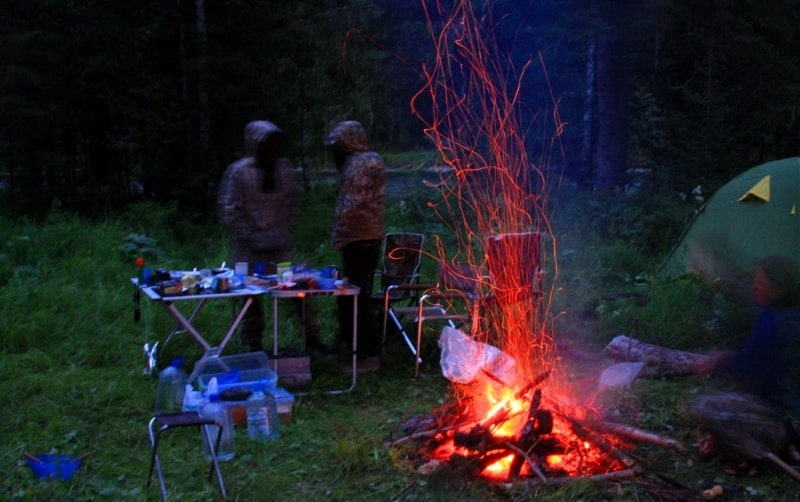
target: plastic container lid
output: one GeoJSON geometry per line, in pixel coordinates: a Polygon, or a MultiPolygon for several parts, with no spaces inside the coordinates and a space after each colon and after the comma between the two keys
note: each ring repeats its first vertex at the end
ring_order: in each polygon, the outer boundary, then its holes
{"type": "Polygon", "coordinates": [[[233,388],[224,390],[220,394],[220,399],[224,401],[244,401],[248,399],[253,393],[252,391],[247,389],[241,388],[233,388]]]}

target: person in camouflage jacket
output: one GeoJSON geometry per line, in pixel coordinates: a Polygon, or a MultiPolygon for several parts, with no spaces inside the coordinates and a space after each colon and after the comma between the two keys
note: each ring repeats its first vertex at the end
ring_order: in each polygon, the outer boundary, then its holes
{"type": "Polygon", "coordinates": [[[286,135],[275,125],[265,120],[248,123],[245,129],[245,144],[244,157],[228,166],[221,179],[217,199],[219,220],[230,231],[232,239],[232,258],[236,261],[275,263],[284,260],[290,234],[299,214],[300,189],[294,178],[294,169],[290,161],[283,154],[286,135]]]}
{"type": "MultiPolygon", "coordinates": [[[[217,197],[218,220],[229,230],[231,237],[231,262],[262,263],[274,273],[275,264],[288,259],[288,239],[299,215],[300,187],[295,180],[293,164],[284,155],[286,141],[285,134],[273,123],[266,121],[256,121],[248,123],[244,130],[245,147],[243,157],[227,167],[222,176],[217,197]]],[[[264,312],[260,299],[256,297],[241,324],[241,334],[242,342],[250,345],[252,350],[263,350],[262,339],[265,327],[264,312]]]]}
{"type": "MultiPolygon", "coordinates": [[[[381,242],[383,238],[386,189],[386,171],[384,162],[380,155],[370,149],[366,133],[362,125],[356,121],[344,121],[334,126],[325,141],[326,146],[332,151],[337,169],[341,176],[340,187],[335,209],[335,220],[332,231],[331,243],[333,248],[341,251],[342,256],[343,276],[361,289],[358,299],[357,340],[361,369],[375,369],[379,364],[377,357],[380,346],[380,328],[375,311],[370,304],[375,270],[379,262],[381,242]]],[[[340,342],[349,347],[352,339],[352,297],[338,297],[339,327],[340,342]]]]}

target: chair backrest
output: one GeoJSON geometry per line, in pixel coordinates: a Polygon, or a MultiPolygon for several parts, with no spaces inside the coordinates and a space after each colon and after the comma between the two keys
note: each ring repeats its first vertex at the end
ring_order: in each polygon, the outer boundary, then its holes
{"type": "Polygon", "coordinates": [[[486,248],[489,274],[492,286],[498,296],[513,300],[524,298],[531,294],[540,292],[541,268],[541,234],[533,231],[528,233],[511,233],[491,235],[486,242],[486,248]]]}
{"type": "Polygon", "coordinates": [[[439,285],[446,291],[457,291],[469,294],[476,295],[480,293],[481,286],[479,270],[476,266],[444,261],[440,261],[438,273],[439,277],[439,285]]]}
{"type": "Polygon", "coordinates": [[[395,233],[386,233],[384,240],[381,281],[381,290],[385,290],[388,286],[395,285],[409,284],[418,279],[424,241],[424,234],[414,233],[399,232],[395,233]]]}

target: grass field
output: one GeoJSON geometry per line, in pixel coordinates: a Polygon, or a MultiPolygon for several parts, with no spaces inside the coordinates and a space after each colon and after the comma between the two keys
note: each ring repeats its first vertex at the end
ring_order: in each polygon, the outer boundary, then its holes
{"type": "MultiPolygon", "coordinates": [[[[144,255],[153,266],[172,268],[213,266],[225,259],[225,237],[214,223],[199,224],[182,217],[176,208],[143,204],[107,221],[89,221],[54,210],[45,222],[0,219],[0,233],[6,246],[0,254],[0,344],[0,433],[2,437],[0,495],[5,500],[158,500],[157,484],[145,489],[150,450],[146,426],[153,412],[156,378],[144,375],[143,344],[158,341],[171,329],[171,322],[158,307],[143,301],[141,322],[134,322],[131,278],[135,256],[144,255]],[[33,478],[22,453],[88,455],[72,480],[44,481],[33,478]]],[[[291,422],[282,427],[280,440],[266,444],[248,441],[243,429],[237,429],[236,458],[221,465],[230,500],[694,500],[712,482],[730,487],[726,500],[798,500],[800,489],[784,474],[770,466],[757,478],[733,478],[725,473],[725,460],[700,461],[692,429],[679,412],[687,398],[713,388],[713,383],[689,377],[666,380],[638,380],[631,389],[596,396],[608,415],[685,443],[685,453],[645,444],[630,452],[645,471],[635,478],[610,482],[579,481],[559,486],[536,486],[532,483],[490,484],[449,468],[428,476],[417,473],[412,446],[388,447],[387,442],[402,435],[405,420],[426,414],[451,399],[451,386],[439,373],[435,332],[425,342],[423,376],[414,380],[411,354],[396,340],[391,341],[378,372],[360,375],[354,392],[329,396],[315,392],[348,382],[336,362],[313,355],[311,395],[297,397],[291,422]]],[[[591,222],[575,211],[574,199],[553,219],[561,250],[555,338],[576,351],[564,351],[565,372],[575,390],[592,390],[592,379],[604,363],[599,351],[614,335],[629,331],[636,318],[642,339],[685,349],[702,349],[722,344],[720,334],[709,333],[707,320],[724,312],[720,298],[692,281],[637,286],[631,278],[652,268],[659,256],[647,256],[629,239],[595,235],[591,222]],[[613,293],[644,290],[648,300],[639,305],[613,293]]],[[[162,447],[165,475],[172,500],[218,500],[216,486],[206,480],[208,465],[201,457],[198,436],[180,430],[167,437],[162,447]]],[[[293,238],[300,257],[315,264],[336,263],[337,256],[326,244],[333,190],[322,188],[307,202],[304,220],[293,238]]],[[[393,199],[387,230],[423,228],[428,235],[440,230],[419,201],[393,199]]],[[[231,313],[225,306],[212,306],[197,324],[211,333],[224,327],[231,313]]],[[[162,363],[177,352],[196,359],[199,350],[189,340],[178,338],[163,351],[162,363]]],[[[324,326],[333,326],[333,302],[318,302],[324,326]]],[[[290,341],[298,328],[288,315],[281,336],[290,341]]],[[[230,351],[243,350],[234,342],[230,351]]]]}

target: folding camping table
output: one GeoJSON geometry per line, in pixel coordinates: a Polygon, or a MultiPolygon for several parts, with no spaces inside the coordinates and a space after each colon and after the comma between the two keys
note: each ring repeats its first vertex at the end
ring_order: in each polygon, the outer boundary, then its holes
{"type": "MultiPolygon", "coordinates": [[[[324,289],[290,289],[270,288],[269,293],[273,299],[273,361],[277,366],[277,358],[279,353],[278,344],[278,301],[281,299],[298,299],[304,302],[307,297],[332,296],[336,297],[343,296],[351,296],[353,300],[352,367],[351,386],[346,389],[328,391],[329,394],[337,394],[351,391],[356,386],[357,376],[357,328],[358,296],[360,289],[355,286],[347,286],[342,288],[324,289]]],[[[303,341],[305,344],[305,334],[303,331],[303,341]]],[[[305,315],[305,309],[303,306],[303,315],[305,315]]],[[[294,393],[301,396],[304,393],[294,393]]],[[[305,327],[305,318],[302,324],[305,327]]]]}
{"type": "MultiPolygon", "coordinates": [[[[175,335],[184,332],[188,333],[205,351],[203,358],[219,356],[222,352],[253,302],[255,297],[266,294],[267,289],[247,284],[244,288],[232,290],[225,292],[205,292],[197,294],[161,295],[152,286],[139,286],[140,289],[148,299],[159,305],[175,320],[177,324],[167,337],[165,344],[175,335]],[[198,314],[209,301],[216,300],[236,300],[244,299],[230,326],[221,342],[215,346],[210,343],[208,337],[204,337],[196,328],[193,323],[198,314]],[[178,308],[178,304],[189,304],[196,301],[194,309],[188,317],[178,308]]],[[[138,286],[138,281],[135,277],[130,280],[138,286]]]]}

